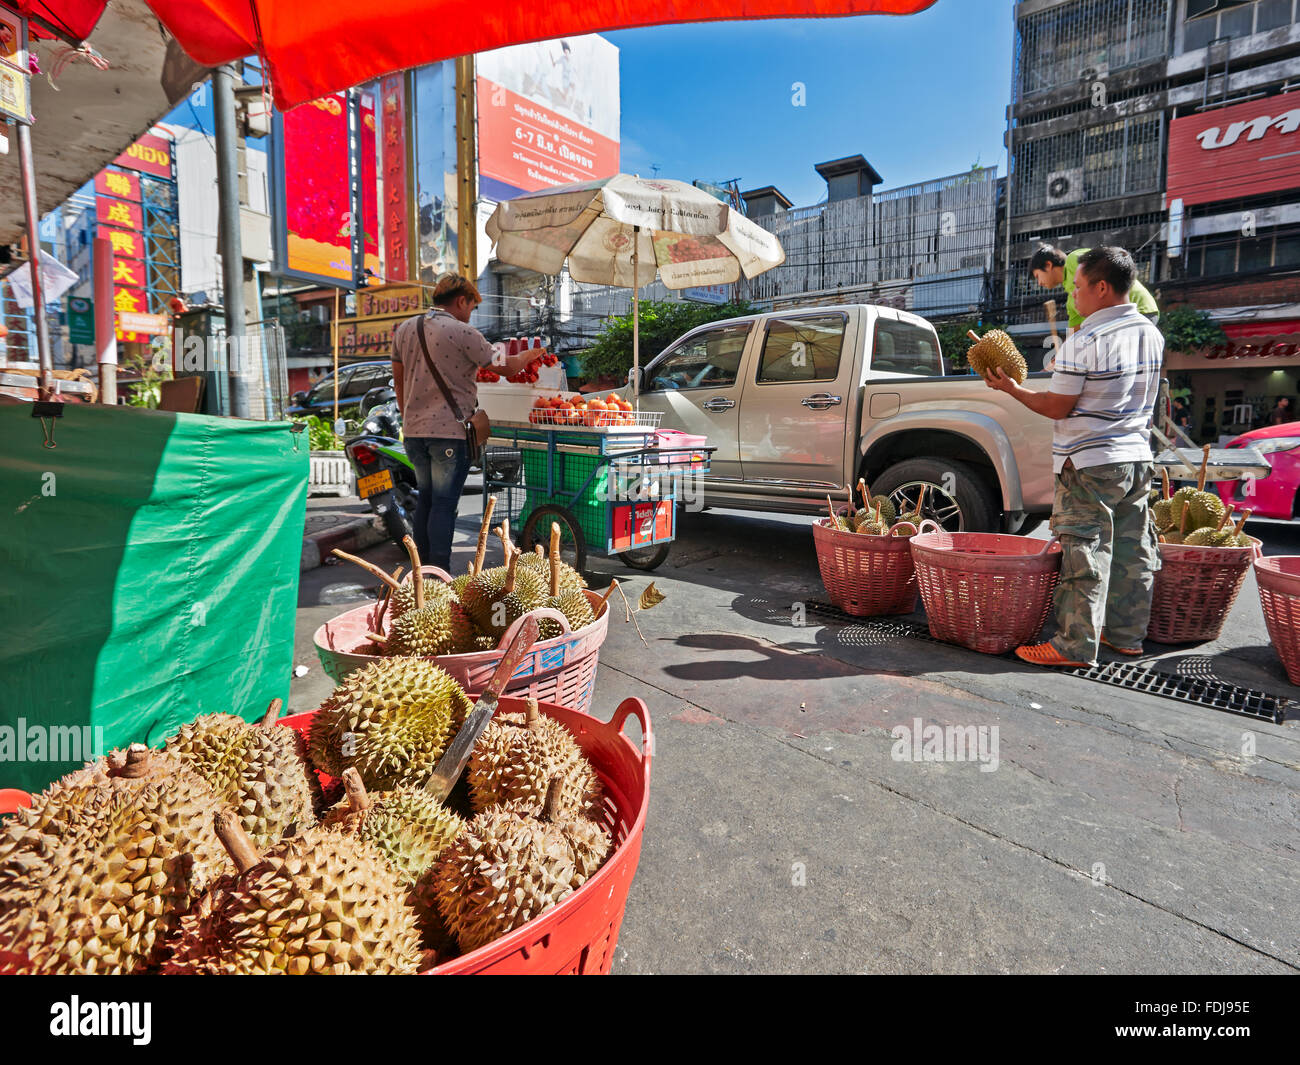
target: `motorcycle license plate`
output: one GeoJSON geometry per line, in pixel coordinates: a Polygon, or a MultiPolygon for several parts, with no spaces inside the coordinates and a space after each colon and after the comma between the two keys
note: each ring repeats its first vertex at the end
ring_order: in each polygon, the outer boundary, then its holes
{"type": "Polygon", "coordinates": [[[387,470],[382,470],[376,473],[360,478],[357,482],[358,495],[363,500],[373,495],[392,490],[393,486],[391,471],[387,470]]]}

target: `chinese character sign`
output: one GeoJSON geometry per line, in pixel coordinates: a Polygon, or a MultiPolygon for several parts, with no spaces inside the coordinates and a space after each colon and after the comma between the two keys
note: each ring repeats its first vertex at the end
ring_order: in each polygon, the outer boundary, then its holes
{"type": "Polygon", "coordinates": [[[129,200],[138,203],[142,200],[138,175],[117,171],[104,170],[97,174],[94,181],[95,189],[99,195],[129,200]]]}
{"type": "Polygon", "coordinates": [[[100,227],[98,231],[98,237],[110,240],[114,256],[120,258],[144,259],[144,249],[143,238],[139,233],[112,228],[100,227]]]}
{"type": "Polygon", "coordinates": [[[144,227],[141,209],[138,205],[125,201],[105,198],[98,198],[96,202],[96,220],[102,225],[118,226],[139,231],[144,227]]]}

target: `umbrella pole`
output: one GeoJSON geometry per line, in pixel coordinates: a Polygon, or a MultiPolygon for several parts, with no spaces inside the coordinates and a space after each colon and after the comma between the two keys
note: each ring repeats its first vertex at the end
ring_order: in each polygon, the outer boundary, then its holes
{"type": "Polygon", "coordinates": [[[34,162],[29,126],[22,122],[17,122],[17,135],[23,199],[28,235],[29,268],[40,374],[40,399],[48,399],[53,395],[52,374],[53,368],[40,265],[42,254],[39,233],[40,218],[37,203],[34,162]]]}
{"type": "Polygon", "coordinates": [[[639,282],[638,276],[639,256],[639,238],[640,226],[634,226],[634,242],[632,255],[633,275],[633,328],[634,350],[634,377],[633,381],[634,399],[634,408],[639,412],[640,377],[639,368],[639,282]]]}

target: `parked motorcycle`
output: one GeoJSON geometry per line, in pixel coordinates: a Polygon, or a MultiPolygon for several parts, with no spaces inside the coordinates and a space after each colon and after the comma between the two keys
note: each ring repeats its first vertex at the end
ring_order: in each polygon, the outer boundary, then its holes
{"type": "Polygon", "coordinates": [[[405,536],[412,535],[417,498],[417,490],[414,470],[400,439],[401,415],[394,397],[370,407],[362,423],[361,434],[345,444],[345,451],[356,473],[358,494],[382,520],[389,537],[400,547],[405,536]]]}

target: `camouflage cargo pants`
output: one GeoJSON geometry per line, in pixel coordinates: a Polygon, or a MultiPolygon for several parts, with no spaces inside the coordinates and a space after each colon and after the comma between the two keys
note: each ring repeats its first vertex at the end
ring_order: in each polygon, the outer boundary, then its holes
{"type": "Polygon", "coordinates": [[[1065,658],[1094,664],[1102,630],[1113,645],[1124,648],[1141,647],[1148,626],[1155,572],[1159,567],[1158,549],[1148,519],[1148,497],[1155,466],[1148,462],[1128,462],[1078,469],[1069,464],[1057,475],[1051,525],[1062,545],[1062,567],[1054,601],[1058,632],[1052,643],[1065,658]]]}

